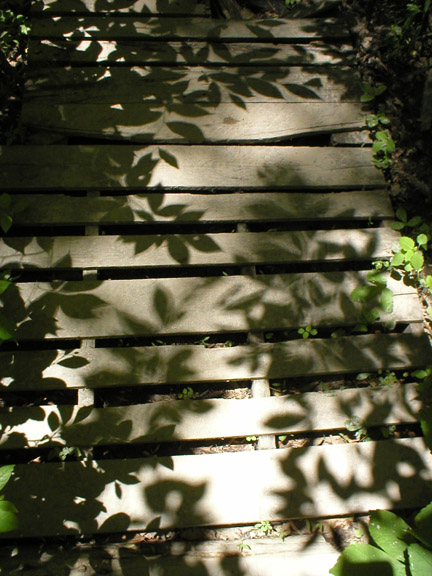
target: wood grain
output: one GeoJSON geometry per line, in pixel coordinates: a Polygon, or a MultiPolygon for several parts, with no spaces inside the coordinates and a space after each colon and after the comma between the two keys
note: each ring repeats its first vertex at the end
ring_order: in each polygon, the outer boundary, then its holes
{"type": "Polygon", "coordinates": [[[405,423],[416,423],[421,403],[417,400],[416,384],[404,386],[386,387],[379,389],[351,389],[334,392],[330,395],[319,392],[280,397],[240,400],[227,400],[221,399],[165,401],[133,406],[100,408],[69,406],[15,407],[13,411],[3,408],[0,412],[3,431],[0,437],[0,449],[22,449],[24,440],[27,447],[54,447],[60,444],[82,447],[100,445],[104,446],[129,444],[208,440],[219,438],[243,438],[254,435],[298,433],[345,430],[348,422],[357,419],[364,428],[405,423]]]}
{"type": "Polygon", "coordinates": [[[431,348],[426,333],[420,336],[409,334],[378,334],[345,336],[335,339],[322,339],[294,340],[278,344],[269,343],[245,346],[207,348],[196,345],[184,345],[82,349],[68,350],[4,351],[0,353],[1,383],[3,388],[13,391],[27,390],[31,387],[40,390],[47,390],[85,388],[107,388],[129,386],[168,384],[177,385],[193,384],[198,392],[205,382],[227,382],[263,378],[278,379],[325,375],[352,374],[382,370],[402,370],[425,367],[430,362],[431,348]]]}
{"type": "Polygon", "coordinates": [[[118,189],[139,190],[162,187],[203,189],[208,188],[266,189],[283,188],[288,189],[331,189],[379,188],[385,186],[383,175],[371,164],[372,152],[367,149],[273,146],[196,146],[192,149],[187,146],[163,146],[164,151],[171,157],[171,164],[160,160],[159,146],[150,145],[145,147],[133,146],[23,146],[0,148],[0,189],[45,191],[118,189]]]}
{"type": "Polygon", "coordinates": [[[337,224],[341,221],[354,221],[360,219],[390,219],[395,217],[387,191],[378,189],[365,191],[314,193],[254,192],[210,194],[171,192],[154,192],[121,196],[106,196],[98,198],[68,196],[64,194],[15,194],[16,201],[22,202],[24,208],[14,216],[14,225],[48,225],[58,227],[61,235],[61,226],[65,224],[80,225],[103,224],[127,224],[138,223],[145,224],[160,223],[167,224],[227,222],[277,222],[326,221],[332,218],[337,224]]]}
{"type": "Polygon", "coordinates": [[[169,41],[159,42],[154,39],[145,42],[129,40],[95,40],[29,39],[29,62],[33,65],[49,65],[54,63],[77,66],[84,66],[95,63],[101,64],[142,65],[153,63],[163,63],[167,65],[188,64],[192,65],[203,64],[226,64],[236,66],[244,64],[258,64],[263,68],[279,64],[296,66],[352,64],[353,51],[351,46],[345,44],[337,45],[315,41],[307,44],[283,44],[279,43],[263,44],[250,41],[246,44],[236,43],[212,43],[192,41],[173,42],[169,41]]]}
{"type": "Polygon", "coordinates": [[[101,236],[84,237],[24,238],[12,241],[12,247],[0,239],[0,265],[11,270],[23,267],[55,268],[64,269],[74,268],[85,269],[160,267],[237,265],[254,264],[281,264],[288,263],[380,259],[392,257],[392,246],[400,236],[389,229],[360,230],[293,232],[197,234],[101,236]],[[16,253],[20,244],[25,247],[24,251],[16,253]]]}
{"type": "MultiPolygon", "coordinates": [[[[113,280],[89,282],[19,283],[19,300],[14,291],[5,293],[4,302],[12,318],[20,317],[24,319],[17,332],[18,339],[59,338],[92,338],[138,336],[150,336],[164,334],[208,334],[240,331],[289,330],[311,324],[315,327],[330,326],[354,326],[360,322],[362,305],[352,301],[351,294],[353,289],[366,282],[364,273],[347,272],[343,273],[317,273],[270,275],[260,275],[255,278],[243,276],[228,276],[201,278],[179,278],[136,280],[113,280]],[[22,311],[22,300],[26,306],[26,312],[22,311]]],[[[392,316],[398,322],[419,322],[424,319],[416,291],[390,278],[388,286],[394,293],[394,308],[392,316]]],[[[389,315],[382,313],[382,321],[389,320],[389,315]]]]}
{"type": "Polygon", "coordinates": [[[5,498],[20,503],[20,513],[28,520],[20,526],[15,536],[51,536],[65,534],[88,534],[134,530],[147,530],[150,522],[162,529],[183,526],[253,523],[266,519],[272,521],[303,517],[331,517],[356,513],[367,513],[373,509],[389,509],[420,507],[429,502],[432,479],[432,459],[421,437],[403,440],[332,445],[294,449],[126,460],[102,460],[85,466],[81,463],[16,465],[13,480],[5,487],[5,498]]]}
{"type": "Polygon", "coordinates": [[[112,17],[86,16],[82,17],[64,16],[57,19],[33,18],[30,37],[40,39],[44,38],[55,39],[65,38],[107,40],[130,39],[154,40],[156,37],[171,40],[183,39],[192,40],[247,42],[256,40],[269,42],[275,39],[285,42],[316,39],[345,40],[350,37],[347,28],[337,19],[309,19],[285,20],[281,19],[257,20],[253,22],[229,20],[222,20],[194,17],[186,19],[171,17],[163,18],[141,16],[133,19],[122,16],[112,17]]]}

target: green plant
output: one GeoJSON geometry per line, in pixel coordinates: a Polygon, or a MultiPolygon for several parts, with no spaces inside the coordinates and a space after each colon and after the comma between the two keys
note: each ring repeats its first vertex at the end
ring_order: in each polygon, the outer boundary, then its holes
{"type": "Polygon", "coordinates": [[[399,237],[398,244],[393,247],[393,256],[390,262],[391,267],[402,269],[408,273],[414,272],[417,273],[423,269],[424,265],[424,256],[422,250],[427,248],[428,237],[424,234],[419,234],[417,237],[416,242],[411,238],[407,236],[399,237]]]}
{"type": "Polygon", "coordinates": [[[194,396],[194,390],[190,387],[185,387],[177,396],[177,397],[179,400],[183,400],[192,399],[194,396]]]}
{"type": "Polygon", "coordinates": [[[345,422],[345,428],[349,431],[354,433],[355,440],[359,442],[366,441],[370,441],[370,438],[368,436],[368,432],[366,428],[362,424],[358,417],[355,416],[345,422]]]}
{"type": "Polygon", "coordinates": [[[337,562],[330,572],[334,576],[381,576],[388,573],[394,576],[425,576],[431,574],[432,570],[432,502],[416,515],[412,527],[401,518],[392,512],[386,511],[376,511],[370,515],[369,532],[374,544],[354,543],[347,547],[342,553],[337,562]]]}
{"type": "Polygon", "coordinates": [[[257,437],[254,435],[250,435],[252,436],[247,436],[246,439],[247,442],[255,442],[257,441],[257,437]]]}
{"type": "Polygon", "coordinates": [[[298,334],[302,336],[303,339],[307,339],[311,336],[316,336],[318,333],[317,329],[311,327],[313,326],[309,325],[308,325],[304,328],[299,328],[297,331],[298,334]]]}
{"type": "Polygon", "coordinates": [[[372,146],[372,150],[374,154],[372,161],[374,165],[378,168],[385,170],[391,165],[391,161],[392,155],[395,150],[395,144],[388,129],[378,130],[374,135],[374,141],[372,146]]]}
{"type": "MultiPolygon", "coordinates": [[[[0,533],[8,532],[14,530],[18,527],[17,508],[10,502],[5,500],[3,495],[0,495],[0,533]]],[[[10,479],[14,469],[14,465],[8,465],[0,467],[0,491],[2,491],[10,479]]]]}
{"type": "Polygon", "coordinates": [[[240,541],[237,545],[240,552],[243,552],[251,550],[251,547],[246,543],[242,541],[240,541]]]}
{"type": "Polygon", "coordinates": [[[258,531],[257,532],[263,535],[271,535],[275,531],[270,521],[261,521],[256,524],[255,524],[254,528],[258,531]]]}
{"type": "Polygon", "coordinates": [[[387,89],[386,85],[374,86],[370,85],[366,83],[362,83],[362,89],[363,93],[360,97],[360,101],[365,103],[373,101],[376,98],[384,93],[387,89]]]}
{"type": "Polygon", "coordinates": [[[205,347],[208,347],[210,338],[210,336],[206,336],[202,338],[198,341],[195,341],[195,344],[201,345],[205,347]]]}
{"type": "Polygon", "coordinates": [[[3,302],[1,302],[1,297],[6,291],[12,287],[16,288],[10,280],[4,278],[0,280],[0,307],[1,305],[0,314],[0,344],[2,340],[3,341],[8,340],[12,338],[16,329],[15,324],[5,315],[3,310],[4,308],[3,302]]]}
{"type": "Polygon", "coordinates": [[[11,9],[7,8],[5,9],[0,9],[0,28],[2,29],[0,33],[0,48],[3,53],[6,54],[11,50],[19,45],[23,37],[27,37],[30,30],[27,19],[22,13],[17,13],[11,9]]]}

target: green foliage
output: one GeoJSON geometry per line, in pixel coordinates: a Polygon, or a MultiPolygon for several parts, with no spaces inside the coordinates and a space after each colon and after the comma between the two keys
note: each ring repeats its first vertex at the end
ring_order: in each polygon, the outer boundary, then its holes
{"type": "Polygon", "coordinates": [[[0,342],[8,340],[12,338],[16,329],[15,325],[7,316],[4,311],[4,304],[2,301],[2,297],[6,290],[11,289],[11,287],[16,288],[13,284],[9,279],[4,278],[0,280],[0,342]]]}
{"type": "Polygon", "coordinates": [[[355,438],[358,442],[365,441],[370,441],[370,438],[368,436],[368,432],[366,428],[362,424],[360,418],[355,416],[345,422],[345,428],[349,431],[354,433],[355,438]]]}
{"type": "Polygon", "coordinates": [[[308,325],[304,328],[299,328],[297,331],[298,334],[302,336],[303,339],[307,339],[311,336],[316,336],[318,333],[317,329],[311,327],[313,326],[309,325],[308,325]]]}
{"type": "Polygon", "coordinates": [[[19,45],[23,38],[28,36],[30,29],[27,18],[20,12],[19,7],[13,10],[10,8],[0,8],[0,49],[5,55],[19,45]]]}
{"type": "Polygon", "coordinates": [[[359,100],[364,103],[374,101],[377,97],[381,95],[385,92],[387,88],[385,85],[375,86],[370,85],[366,83],[362,83],[362,88],[363,92],[359,100]]]}
{"type": "Polygon", "coordinates": [[[376,167],[384,170],[390,167],[391,163],[391,159],[392,155],[395,150],[395,144],[388,129],[383,130],[378,130],[374,135],[374,141],[372,146],[372,150],[374,153],[373,162],[376,167]]]}
{"type": "Polygon", "coordinates": [[[402,269],[408,273],[414,272],[418,273],[424,268],[424,258],[422,250],[427,245],[428,237],[424,234],[417,235],[417,243],[411,238],[407,236],[402,236],[399,240],[397,245],[393,248],[393,256],[390,262],[392,267],[402,269]]]}
{"type": "Polygon", "coordinates": [[[416,515],[413,528],[401,518],[392,512],[386,511],[377,511],[371,514],[369,526],[369,532],[374,544],[352,544],[343,551],[336,564],[329,572],[335,576],[379,576],[387,575],[394,576],[425,576],[432,573],[432,502],[416,515]]]}
{"type": "MultiPolygon", "coordinates": [[[[18,527],[17,510],[11,502],[5,500],[3,495],[0,495],[0,533],[8,532],[14,530],[18,527]]],[[[14,465],[8,465],[0,467],[0,491],[2,491],[10,479],[14,469],[14,465]]]]}
{"type": "Polygon", "coordinates": [[[10,195],[6,193],[2,193],[0,196],[0,227],[5,234],[8,232],[12,225],[13,221],[13,217],[24,209],[26,205],[22,202],[12,202],[10,195]]]}
{"type": "Polygon", "coordinates": [[[271,535],[274,531],[274,529],[270,521],[262,521],[257,523],[254,527],[257,531],[258,532],[263,535],[271,535]]]}
{"type": "Polygon", "coordinates": [[[240,552],[243,552],[251,550],[251,547],[246,543],[242,541],[240,541],[237,545],[240,552]]]}
{"type": "Polygon", "coordinates": [[[194,390],[190,387],[185,387],[177,396],[177,397],[179,400],[183,400],[192,399],[194,396],[194,390]]]}

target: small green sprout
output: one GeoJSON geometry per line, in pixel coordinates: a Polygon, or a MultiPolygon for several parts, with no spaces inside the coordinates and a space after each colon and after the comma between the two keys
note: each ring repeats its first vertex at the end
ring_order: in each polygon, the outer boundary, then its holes
{"type": "Polygon", "coordinates": [[[254,527],[257,531],[259,533],[263,535],[268,535],[266,536],[273,534],[275,530],[274,529],[270,521],[262,521],[257,523],[254,527]]]}
{"type": "Polygon", "coordinates": [[[178,395],[177,398],[180,400],[192,399],[194,396],[194,390],[190,387],[186,387],[188,388],[184,388],[178,395]]]}
{"type": "Polygon", "coordinates": [[[302,336],[303,339],[307,339],[311,336],[316,336],[318,333],[317,329],[311,327],[313,326],[309,325],[308,325],[304,328],[299,328],[297,331],[298,334],[302,336]]]}

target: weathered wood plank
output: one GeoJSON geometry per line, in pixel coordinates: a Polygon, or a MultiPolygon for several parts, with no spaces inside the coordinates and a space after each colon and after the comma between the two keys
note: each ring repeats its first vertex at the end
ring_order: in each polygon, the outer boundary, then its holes
{"type": "Polygon", "coordinates": [[[114,96],[113,104],[80,103],[76,104],[53,104],[49,102],[43,104],[37,99],[28,101],[23,109],[22,121],[31,130],[43,130],[88,138],[102,138],[146,143],[150,142],[189,143],[226,143],[279,142],[293,137],[360,129],[365,127],[365,116],[361,105],[350,103],[302,103],[250,102],[243,108],[234,103],[222,103],[218,105],[201,105],[181,103],[164,106],[158,103],[120,104],[114,96]]]}
{"type": "Polygon", "coordinates": [[[197,384],[196,389],[203,382],[220,382],[266,378],[276,379],[329,374],[340,374],[384,370],[404,370],[429,365],[431,356],[431,346],[425,333],[420,336],[410,334],[375,334],[329,339],[295,340],[283,343],[214,348],[186,345],[126,348],[112,348],[80,349],[68,351],[45,350],[0,352],[1,381],[2,387],[14,391],[34,389],[44,390],[84,388],[102,388],[148,384],[197,384]]]}
{"type": "Polygon", "coordinates": [[[200,64],[224,64],[237,65],[257,63],[263,68],[277,64],[290,65],[347,65],[352,63],[353,46],[312,43],[306,44],[261,44],[250,42],[246,44],[234,43],[230,44],[198,42],[149,42],[118,40],[120,41],[98,40],[33,40],[29,41],[29,63],[33,65],[46,65],[55,63],[67,65],[76,65],[107,64],[112,63],[130,65],[143,65],[151,63],[163,63],[168,65],[183,64],[195,65],[200,64]]]}
{"type": "Polygon", "coordinates": [[[55,406],[0,408],[2,431],[0,435],[0,449],[12,450],[27,447],[52,447],[60,445],[85,447],[99,445],[105,446],[138,443],[155,443],[245,437],[255,435],[297,433],[344,430],[347,422],[356,419],[365,427],[417,422],[417,415],[422,404],[417,400],[417,383],[404,386],[387,387],[380,389],[352,389],[334,392],[331,396],[322,393],[310,393],[281,397],[241,400],[216,399],[185,401],[167,401],[141,405],[109,408],[98,408],[71,406],[55,406]]]}
{"type": "Polygon", "coordinates": [[[200,525],[225,525],[257,522],[265,518],[270,521],[302,517],[345,515],[379,509],[419,507],[429,503],[432,493],[432,458],[421,438],[403,440],[332,445],[294,449],[126,460],[103,460],[85,465],[81,463],[16,465],[13,480],[5,487],[5,498],[19,504],[21,517],[26,518],[14,536],[49,536],[61,534],[123,532],[128,529],[145,530],[151,525],[163,528],[200,525]]]}
{"type": "Polygon", "coordinates": [[[23,202],[24,208],[14,216],[14,226],[33,225],[41,225],[60,226],[66,224],[78,225],[107,224],[153,223],[236,222],[266,222],[325,221],[331,219],[335,221],[365,219],[371,218],[388,219],[394,218],[394,213],[387,190],[365,190],[360,192],[320,193],[297,193],[271,192],[214,194],[155,192],[133,195],[94,198],[88,197],[73,197],[61,194],[27,194],[15,195],[16,201],[23,202]]]}
{"type": "Polygon", "coordinates": [[[24,95],[24,115],[28,106],[36,113],[35,106],[69,106],[73,104],[138,105],[152,102],[155,109],[163,101],[169,111],[171,106],[187,117],[187,109],[175,108],[184,104],[201,104],[205,114],[205,105],[233,104],[233,99],[237,104],[255,102],[298,102],[324,103],[359,102],[361,87],[352,68],[326,66],[301,68],[288,66],[269,67],[263,68],[255,65],[244,67],[182,67],[138,66],[130,67],[36,68],[28,72],[24,95]]]}
{"type": "MultiPolygon", "coordinates": [[[[30,146],[21,145],[0,148],[0,188],[4,190],[24,190],[45,191],[119,189],[170,188],[229,188],[246,189],[250,188],[331,189],[379,188],[385,186],[384,175],[373,166],[371,150],[311,147],[265,146],[195,146],[192,154],[189,146],[164,145],[163,149],[171,159],[171,164],[160,160],[158,146],[30,146]]],[[[188,124],[186,129],[190,129],[194,124],[188,124]]]]}
{"type": "MultiPolygon", "coordinates": [[[[20,298],[16,297],[15,291],[5,292],[4,301],[11,318],[23,318],[16,334],[18,338],[91,338],[139,336],[162,334],[208,334],[222,332],[276,330],[292,329],[311,324],[316,327],[356,325],[359,321],[362,305],[352,301],[351,290],[367,281],[365,273],[341,273],[315,273],[274,275],[260,275],[255,278],[239,276],[140,280],[113,280],[89,282],[22,283],[18,285],[20,298]],[[23,311],[23,301],[26,305],[26,312],[23,311]]],[[[395,292],[393,316],[397,322],[423,321],[423,314],[416,292],[402,283],[390,279],[387,286],[395,292]]],[[[388,320],[389,314],[381,317],[388,320]]]]}
{"type": "Polygon", "coordinates": [[[87,13],[112,15],[126,13],[130,14],[189,15],[210,15],[210,8],[208,3],[203,1],[198,2],[191,0],[128,0],[120,2],[108,0],[37,0],[32,2],[30,13],[35,16],[41,14],[46,14],[52,16],[58,15],[83,14],[87,13]]]}
{"type": "Polygon", "coordinates": [[[66,269],[73,268],[86,269],[154,267],[168,266],[217,266],[229,264],[276,264],[306,262],[379,259],[391,257],[393,245],[401,235],[387,228],[361,230],[329,230],[298,232],[193,234],[114,236],[23,238],[0,240],[0,266],[9,270],[30,267],[66,269]]]}
{"type": "Polygon", "coordinates": [[[141,16],[133,19],[126,17],[86,16],[80,17],[64,16],[56,19],[32,18],[32,26],[29,34],[31,38],[44,39],[60,39],[64,38],[79,39],[114,40],[125,39],[142,40],[160,38],[168,40],[198,40],[231,42],[252,41],[271,41],[275,39],[283,42],[325,39],[332,41],[349,39],[349,33],[344,23],[337,19],[302,19],[292,20],[276,19],[248,21],[220,20],[194,17],[186,19],[171,17],[162,18],[141,16]]]}
{"type": "Polygon", "coordinates": [[[22,542],[11,545],[4,543],[0,550],[0,564],[5,574],[11,574],[21,566],[25,566],[23,574],[43,576],[66,573],[70,576],[82,576],[83,570],[87,576],[96,576],[100,570],[105,570],[111,576],[142,574],[144,569],[147,576],[159,576],[163,574],[175,574],[179,576],[190,576],[192,570],[201,570],[207,576],[221,576],[222,570],[234,576],[287,576],[324,576],[336,562],[339,554],[320,534],[311,541],[310,536],[291,535],[282,541],[274,538],[242,538],[240,533],[238,540],[193,542],[175,540],[172,544],[165,543],[160,556],[152,557],[146,556],[140,543],[123,542],[104,544],[93,542],[67,546],[50,543],[34,545],[22,542]],[[241,543],[250,547],[247,553],[239,554],[241,543]]]}

